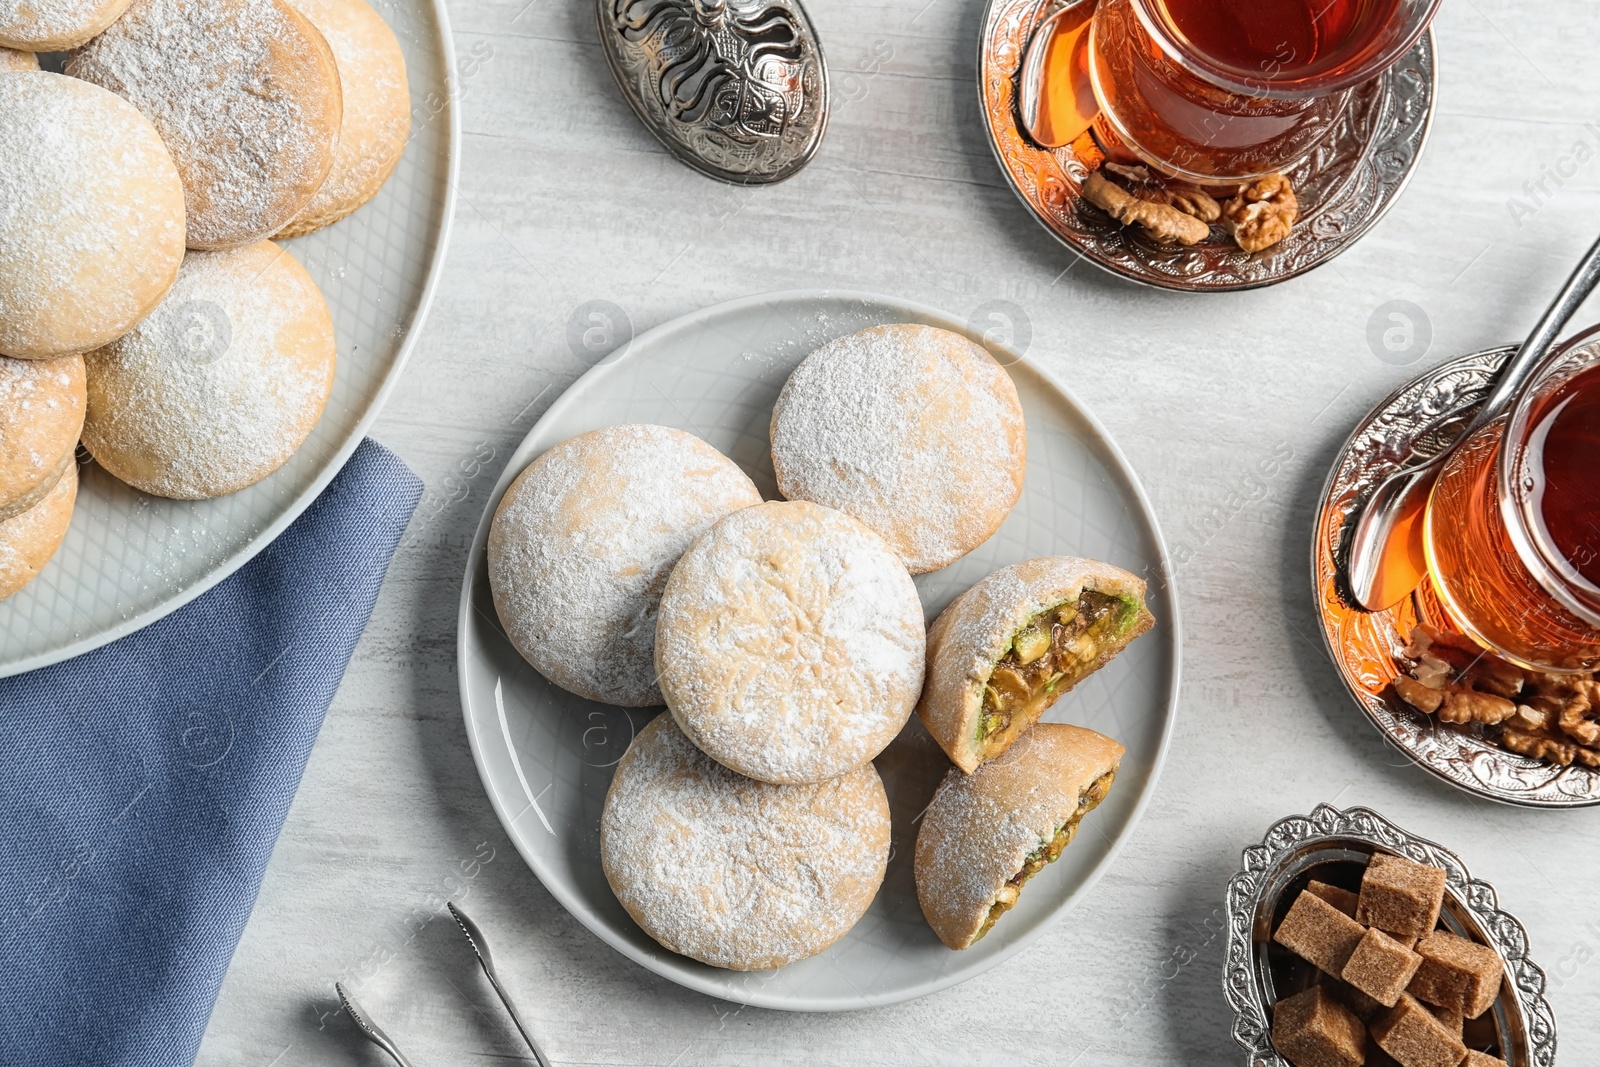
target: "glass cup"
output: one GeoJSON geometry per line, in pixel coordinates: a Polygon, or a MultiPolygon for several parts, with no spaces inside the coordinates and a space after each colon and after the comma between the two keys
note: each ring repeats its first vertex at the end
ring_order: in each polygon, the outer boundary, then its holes
{"type": "Polygon", "coordinates": [[[1203,185],[1231,185],[1294,167],[1333,128],[1350,100],[1352,87],[1375,78],[1416,44],[1441,0],[1257,0],[1248,6],[1241,0],[1100,0],[1090,31],[1090,78],[1100,111],[1094,130],[1111,157],[1144,163],[1168,175],[1203,185]]]}
{"type": "Polygon", "coordinates": [[[1563,673],[1600,670],[1600,490],[1600,327],[1593,327],[1560,346],[1541,363],[1510,414],[1478,432],[1446,463],[1431,493],[1424,521],[1424,542],[1430,581],[1452,624],[1477,643],[1524,668],[1563,673]]]}

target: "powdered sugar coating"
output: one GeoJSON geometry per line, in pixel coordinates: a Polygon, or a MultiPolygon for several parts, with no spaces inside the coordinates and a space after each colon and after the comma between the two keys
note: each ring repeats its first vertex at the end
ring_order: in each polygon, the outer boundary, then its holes
{"type": "Polygon", "coordinates": [[[27,71],[38,71],[39,67],[36,55],[30,51],[22,51],[0,46],[0,73],[27,71]]]}
{"type": "Polygon", "coordinates": [[[122,335],[154,307],[171,285],[183,255],[185,226],[182,190],[177,171],[156,130],[136,109],[110,92],[62,75],[36,71],[0,75],[0,353],[21,358],[48,358],[91,350],[122,335]]]}
{"type": "Polygon", "coordinates": [[[968,775],[952,768],[924,812],[917,837],[914,868],[919,900],[926,919],[948,946],[964,949],[975,938],[1004,884],[1021,870],[1029,856],[1078,813],[1081,796],[1101,777],[1118,769],[1124,746],[1092,730],[1064,724],[1039,723],[1001,756],[968,775]]]}
{"type": "MultiPolygon", "coordinates": [[[[957,766],[969,773],[979,766],[980,757],[977,733],[985,685],[1018,631],[1037,615],[1065,603],[1075,602],[1085,589],[1143,601],[1146,585],[1139,577],[1110,564],[1078,557],[1050,556],[1021,561],[991,573],[957,597],[935,621],[928,634],[928,676],[916,711],[926,727],[957,766]]],[[[1147,609],[1104,657],[1102,664],[1154,623],[1147,609]]]]}
{"type": "MultiPolygon", "coordinates": [[[[100,33],[121,15],[128,5],[129,0],[0,0],[0,46],[32,52],[55,52],[76,47],[100,33]]],[[[6,69],[0,56],[0,70],[6,69]]]]}
{"type": "Polygon", "coordinates": [[[406,145],[411,127],[411,101],[404,59],[395,35],[380,15],[364,0],[294,0],[296,7],[321,31],[335,55],[342,91],[342,119],[331,170],[314,196],[279,236],[298,236],[340,220],[370,200],[392,173],[406,145]]]}
{"type": "Polygon", "coordinates": [[[280,246],[266,241],[228,252],[190,252],[167,300],[129,335],[87,357],[88,408],[82,439],[97,461],[116,477],[151,494],[180,499],[210,499],[252,485],[282,466],[309,435],[331,393],[337,353],[330,313],[319,289],[301,265],[280,246]]]}
{"type": "Polygon", "coordinates": [[[487,549],[489,577],[498,616],[522,656],[551,681],[586,698],[626,706],[652,706],[664,702],[654,674],[657,610],[669,573],[687,547],[728,513],[760,503],[760,493],[746,474],[707,443],[684,431],[656,425],[623,425],[594,430],[563,442],[542,453],[508,488],[491,525],[487,549]]]}
{"type": "Polygon", "coordinates": [[[648,934],[669,949],[716,967],[767,971],[822,952],[851,929],[867,909],[884,880],[890,844],[890,813],[882,782],[871,764],[817,785],[777,786],[742,778],[709,758],[686,738],[668,715],[661,715],[642,730],[621,761],[609,789],[601,819],[601,860],[607,879],[624,908],[648,934]]]}
{"type": "Polygon", "coordinates": [[[134,104],[155,126],[171,152],[184,182],[190,248],[236,248],[274,235],[303,208],[329,173],[341,116],[341,91],[332,50],[309,22],[283,0],[135,0],[122,18],[69,59],[68,73],[111,90],[134,104]]]}
{"type": "Polygon", "coordinates": [[[836,339],[809,355],[789,377],[775,406],[771,426],[772,457],[779,488],[785,498],[810,500],[847,512],[882,534],[914,574],[937,570],[966,554],[993,534],[1020,496],[1027,453],[1021,402],[1009,376],[982,347],[951,331],[915,324],[877,326],[836,339]]]}
{"type": "Polygon", "coordinates": [[[875,757],[901,731],[922,685],[926,631],[916,589],[902,562],[880,536],[846,514],[807,501],[771,502],[733,514],[716,525],[683,555],[662,596],[655,659],[667,704],[684,732],[709,755],[734,771],[767,782],[792,784],[820,781],[850,771],[875,757]]]}
{"type": "Polygon", "coordinates": [[[70,464],[45,496],[30,508],[10,518],[0,521],[0,601],[11,596],[35,578],[56,552],[69,527],[78,488],[77,464],[70,464]]]}
{"type": "Polygon", "coordinates": [[[0,356],[0,521],[36,504],[73,461],[86,406],[84,357],[74,355],[48,360],[17,360],[0,356]]]}

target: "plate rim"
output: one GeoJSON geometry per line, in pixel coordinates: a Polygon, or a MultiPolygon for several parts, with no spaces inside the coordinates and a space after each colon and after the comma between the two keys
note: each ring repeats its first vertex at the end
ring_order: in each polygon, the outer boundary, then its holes
{"type": "MultiPolygon", "coordinates": [[[[1002,156],[985,98],[984,77],[989,64],[989,42],[995,6],[1005,0],[985,0],[976,41],[976,73],[977,105],[987,144],[1008,188],[1021,203],[1030,218],[1068,251],[1110,275],[1149,289],[1197,294],[1239,292],[1269,287],[1307,274],[1337,258],[1374,228],[1399,201],[1415,174],[1431,136],[1438,110],[1438,46],[1431,22],[1413,50],[1425,43],[1432,59],[1429,82],[1429,104],[1411,163],[1399,180],[1391,197],[1341,244],[1322,258],[1281,276],[1240,282],[1223,286],[1197,287],[1180,284],[1179,279],[1134,274],[1087,252],[1055,229],[1028,199],[1002,156]]],[[[1038,7],[1048,6],[1053,0],[1035,0],[1038,7]]]]}
{"type": "Polygon", "coordinates": [[[588,913],[573,894],[544,876],[540,863],[523,848],[521,837],[511,829],[514,817],[492,785],[483,740],[475,726],[468,680],[468,660],[475,650],[463,639],[471,612],[474,575],[483,564],[489,527],[499,502],[510,483],[526,465],[514,469],[509,459],[488,498],[468,551],[457,613],[457,679],[465,728],[478,776],[501,828],[528,868],[565,911],[612,949],[655,974],[691,990],[726,1001],[768,1009],[802,1012],[855,1011],[915,1000],[969,980],[1008,961],[1049,932],[1104,876],[1134,835],[1155,794],[1171,748],[1176,725],[1183,663],[1182,619],[1167,544],[1149,497],[1133,466],[1102,423],[1055,374],[1006,344],[980,338],[964,322],[939,309],[915,300],[849,288],[809,288],[764,292],[706,305],[660,323],[631,340],[620,356],[603,360],[569,384],[510,452],[511,458],[550,421],[576,403],[576,387],[592,373],[635,356],[640,345],[722,315],[785,303],[827,300],[857,301],[896,308],[938,323],[999,351],[1039,376],[1097,436],[1128,485],[1153,538],[1159,565],[1160,592],[1168,618],[1163,624],[1170,638],[1172,674],[1163,697],[1165,719],[1151,766],[1149,783],[1130,813],[1126,830],[1078,885],[1035,928],[972,972],[958,971],[906,989],[882,994],[869,993],[842,1001],[770,996],[748,986],[731,989],[680,967],[682,957],[663,949],[656,953],[641,950],[588,913]]]}
{"type": "Polygon", "coordinates": [[[248,563],[272,543],[318,498],[348,461],[382,411],[414,351],[441,282],[457,205],[461,151],[461,124],[459,120],[459,86],[454,74],[455,49],[452,29],[444,0],[425,0],[436,21],[438,46],[446,87],[446,103],[440,114],[448,124],[444,203],[437,243],[419,296],[416,313],[382,382],[345,440],[330,455],[321,470],[280,515],[200,579],[157,604],[106,629],[63,646],[12,662],[0,662],[0,678],[23,674],[72,659],[127,636],[157,622],[206,593],[248,563]]]}

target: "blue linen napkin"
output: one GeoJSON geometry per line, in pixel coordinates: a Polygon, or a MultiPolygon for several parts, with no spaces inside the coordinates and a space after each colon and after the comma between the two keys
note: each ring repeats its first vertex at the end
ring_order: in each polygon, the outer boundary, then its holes
{"type": "Polygon", "coordinates": [[[63,663],[0,681],[0,1065],[191,1066],[217,995],[327,709],[370,614],[393,553],[423,489],[417,477],[392,453],[367,439],[319,498],[280,537],[243,568],[188,605],[133,635],[63,663]]]}

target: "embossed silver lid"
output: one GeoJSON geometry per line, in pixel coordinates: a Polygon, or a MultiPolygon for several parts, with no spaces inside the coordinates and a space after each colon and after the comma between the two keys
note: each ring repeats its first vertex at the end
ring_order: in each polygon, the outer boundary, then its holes
{"type": "Polygon", "coordinates": [[[769,184],[789,178],[810,160],[825,133],[829,107],[828,78],[819,39],[799,0],[595,0],[601,46],[619,86],[643,124],[682,161],[713,178],[737,184],[769,184]]]}

